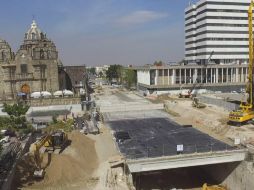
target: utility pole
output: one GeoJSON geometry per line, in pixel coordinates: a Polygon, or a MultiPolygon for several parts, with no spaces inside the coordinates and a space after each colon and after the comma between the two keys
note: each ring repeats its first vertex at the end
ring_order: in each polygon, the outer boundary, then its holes
{"type": "Polygon", "coordinates": [[[82,110],[84,110],[84,105],[85,103],[86,107],[87,112],[90,108],[91,98],[88,86],[88,83],[89,79],[87,71],[86,66],[83,67],[85,67],[83,77],[83,88],[85,91],[85,95],[82,96],[81,94],[81,102],[82,110]]]}

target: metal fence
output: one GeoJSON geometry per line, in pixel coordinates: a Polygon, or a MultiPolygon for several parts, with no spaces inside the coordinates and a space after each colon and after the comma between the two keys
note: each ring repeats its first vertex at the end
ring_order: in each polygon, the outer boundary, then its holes
{"type": "Polygon", "coordinates": [[[138,111],[134,111],[120,112],[114,113],[116,112],[108,112],[103,114],[104,120],[105,121],[112,121],[125,120],[140,119],[155,118],[159,118],[168,117],[168,115],[167,113],[160,110],[148,110],[144,112],[138,111]]]}
{"type": "Polygon", "coordinates": [[[162,110],[164,108],[163,105],[164,104],[140,104],[136,103],[138,104],[116,104],[108,106],[102,106],[100,107],[100,111],[104,113],[115,112],[119,112],[136,111],[153,110],[162,110]]]}
{"type": "Polygon", "coordinates": [[[239,105],[234,103],[228,102],[226,102],[226,101],[222,99],[218,99],[204,96],[200,95],[198,97],[200,101],[201,102],[203,103],[215,105],[223,108],[226,110],[230,111],[235,110],[239,108],[239,105]]]}
{"type": "MultiPolygon", "coordinates": [[[[198,144],[194,145],[183,145],[183,149],[181,150],[177,150],[177,145],[167,145],[163,145],[155,147],[151,147],[147,146],[146,148],[142,149],[142,152],[136,149],[136,147],[133,147],[133,149],[124,150],[124,156],[128,159],[132,159],[137,160],[135,159],[153,158],[169,156],[183,155],[199,153],[218,152],[232,151],[236,149],[236,147],[233,147],[226,144],[211,144],[203,145],[198,144]]],[[[121,152],[122,147],[118,145],[118,149],[119,148],[121,152]]]]}

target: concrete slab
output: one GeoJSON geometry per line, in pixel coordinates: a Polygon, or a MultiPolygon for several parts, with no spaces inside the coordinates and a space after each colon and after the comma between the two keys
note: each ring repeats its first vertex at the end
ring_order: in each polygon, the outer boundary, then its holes
{"type": "Polygon", "coordinates": [[[168,156],[173,156],[179,154],[178,146],[182,146],[182,150],[180,150],[180,153],[184,154],[201,153],[214,151],[218,151],[233,150],[233,147],[224,143],[205,134],[194,128],[181,126],[168,118],[162,116],[155,118],[127,118],[118,120],[114,118],[114,120],[107,121],[108,126],[114,131],[114,136],[120,151],[128,159],[153,158],[157,157],[168,156]]]}
{"type": "Polygon", "coordinates": [[[247,151],[248,150],[244,149],[241,150],[222,151],[216,152],[201,153],[193,154],[187,154],[174,156],[145,159],[131,160],[127,160],[126,162],[131,173],[143,172],[170,169],[188,167],[201,166],[206,165],[219,164],[224,163],[239,162],[243,161],[245,159],[247,151]]]}

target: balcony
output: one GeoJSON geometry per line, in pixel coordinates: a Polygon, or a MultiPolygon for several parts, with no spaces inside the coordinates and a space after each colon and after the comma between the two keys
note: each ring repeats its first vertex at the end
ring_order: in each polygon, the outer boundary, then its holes
{"type": "Polygon", "coordinates": [[[34,76],[33,73],[23,73],[21,74],[15,74],[11,75],[11,77],[8,76],[8,78],[6,77],[7,78],[3,80],[7,82],[10,81],[25,81],[34,80],[34,76]]]}

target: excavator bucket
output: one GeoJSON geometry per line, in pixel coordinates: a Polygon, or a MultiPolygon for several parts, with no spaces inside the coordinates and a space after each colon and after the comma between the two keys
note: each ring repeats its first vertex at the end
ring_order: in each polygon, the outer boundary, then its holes
{"type": "Polygon", "coordinates": [[[46,172],[42,169],[40,170],[35,170],[34,173],[34,177],[37,178],[43,178],[45,173],[46,172]]]}

